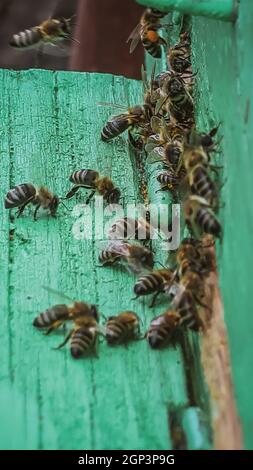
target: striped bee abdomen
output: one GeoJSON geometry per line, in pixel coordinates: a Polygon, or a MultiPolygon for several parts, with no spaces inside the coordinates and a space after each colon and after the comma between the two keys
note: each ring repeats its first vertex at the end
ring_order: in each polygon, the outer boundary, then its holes
{"type": "Polygon", "coordinates": [[[119,255],[114,253],[109,250],[105,249],[106,250],[102,250],[99,255],[99,261],[104,264],[109,263],[113,263],[119,256],[119,255]]]}
{"type": "Polygon", "coordinates": [[[103,141],[108,141],[118,136],[129,128],[131,124],[130,120],[128,119],[126,115],[123,119],[122,115],[121,117],[117,119],[117,116],[108,121],[104,127],[103,128],[101,133],[101,137],[103,141]]]}
{"type": "Polygon", "coordinates": [[[152,273],[142,276],[138,279],[134,286],[134,293],[138,296],[148,295],[155,292],[163,290],[166,283],[167,282],[169,283],[172,279],[172,275],[171,271],[161,270],[157,270],[152,273]]]}
{"type": "Polygon", "coordinates": [[[159,42],[151,42],[150,40],[146,39],[142,39],[142,42],[143,46],[145,49],[152,57],[157,58],[161,58],[162,54],[162,48],[159,42]]]}
{"type": "Polygon", "coordinates": [[[76,330],[72,335],[71,340],[71,344],[70,348],[71,354],[73,358],[77,358],[81,357],[84,353],[90,350],[95,344],[96,339],[96,335],[95,332],[90,330],[89,328],[81,327],[76,330]]]}
{"type": "Polygon", "coordinates": [[[82,169],[76,171],[72,173],[69,179],[72,183],[74,183],[78,185],[86,185],[89,187],[95,187],[95,182],[99,175],[98,171],[87,169],[82,169]]]}
{"type": "Polygon", "coordinates": [[[199,318],[197,307],[194,299],[193,296],[190,291],[186,290],[181,294],[176,306],[176,310],[180,316],[179,325],[184,325],[194,330],[198,330],[201,325],[199,318]]]}
{"type": "Polygon", "coordinates": [[[207,170],[200,165],[197,165],[192,171],[192,189],[194,193],[204,198],[208,201],[211,202],[214,196],[215,192],[215,186],[208,173],[207,170]]]}
{"type": "Polygon", "coordinates": [[[6,209],[18,207],[25,203],[29,200],[34,198],[36,194],[36,189],[32,184],[28,183],[24,183],[16,186],[10,190],[8,192],[5,198],[5,207],[6,209]]]}
{"type": "Polygon", "coordinates": [[[113,318],[107,321],[106,326],[106,330],[105,334],[106,340],[109,344],[113,344],[120,343],[125,336],[126,334],[126,325],[122,324],[113,318]]]}
{"type": "Polygon", "coordinates": [[[200,208],[197,213],[196,216],[196,220],[199,225],[203,230],[206,234],[207,233],[211,234],[219,238],[221,234],[221,226],[219,222],[216,218],[209,210],[204,208],[200,208]]]}
{"type": "Polygon", "coordinates": [[[35,318],[32,325],[38,328],[46,328],[52,325],[54,322],[66,320],[68,317],[68,309],[67,305],[63,304],[59,304],[51,308],[40,314],[35,318]]]}
{"type": "Polygon", "coordinates": [[[38,28],[34,27],[35,28],[28,29],[13,35],[11,40],[9,43],[10,46],[20,49],[29,47],[33,46],[37,44],[42,40],[42,36],[40,31],[38,28]]]}

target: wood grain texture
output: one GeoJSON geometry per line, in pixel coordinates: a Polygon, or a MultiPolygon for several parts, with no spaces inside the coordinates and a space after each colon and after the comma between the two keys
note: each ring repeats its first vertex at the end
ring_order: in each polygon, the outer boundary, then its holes
{"type": "MultiPolygon", "coordinates": [[[[0,432],[0,447],[11,449],[166,449],[172,447],[168,423],[168,407],[187,407],[189,403],[184,358],[180,348],[158,352],[150,351],[145,341],[139,341],[129,347],[108,348],[103,342],[99,346],[99,358],[76,361],[71,358],[68,346],[60,351],[51,350],[63,339],[60,333],[46,338],[32,327],[32,320],[38,313],[59,302],[58,298],[42,289],[43,284],[53,287],[73,298],[78,298],[99,304],[100,312],[107,316],[128,308],[136,310],[143,320],[145,329],[150,319],[165,308],[160,304],[152,313],[144,301],[131,301],[134,278],[121,270],[97,269],[97,241],[74,240],[71,227],[76,219],[61,206],[55,221],[42,213],[36,223],[27,209],[22,217],[11,222],[9,212],[4,210],[1,202],[0,258],[1,324],[1,378],[0,409],[3,420],[0,432]]],[[[45,184],[61,196],[69,189],[68,177],[73,170],[87,166],[106,173],[111,172],[112,179],[121,187],[126,202],[133,202],[139,195],[137,172],[134,160],[129,154],[126,138],[122,137],[109,144],[100,141],[100,129],[110,113],[110,109],[97,106],[99,101],[137,104],[141,98],[141,84],[121,77],[80,73],[39,71],[14,72],[0,71],[1,95],[1,201],[9,188],[18,183],[31,181],[35,184],[45,184]]],[[[76,200],[82,202],[82,194],[76,200]]],[[[208,445],[201,441],[202,448],[208,445]]]]}
{"type": "Polygon", "coordinates": [[[222,163],[224,167],[222,197],[225,206],[221,209],[222,223],[224,227],[224,236],[222,244],[218,249],[218,266],[221,278],[221,287],[230,347],[235,394],[239,415],[242,421],[245,447],[249,449],[253,449],[253,416],[251,401],[253,391],[252,370],[253,365],[252,346],[253,321],[251,312],[252,272],[252,211],[251,207],[252,193],[252,175],[253,167],[251,151],[253,142],[252,131],[253,122],[252,105],[253,92],[252,85],[252,62],[249,47],[253,40],[251,22],[253,7],[252,3],[245,0],[240,1],[238,20],[235,25],[226,24],[221,22],[198,18],[193,18],[193,50],[195,67],[198,71],[197,82],[197,98],[199,127],[208,130],[221,121],[222,146],[222,163]]]}

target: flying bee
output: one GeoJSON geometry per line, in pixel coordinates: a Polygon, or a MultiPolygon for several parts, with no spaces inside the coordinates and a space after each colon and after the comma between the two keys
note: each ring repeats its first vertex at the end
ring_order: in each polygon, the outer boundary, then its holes
{"type": "Polygon", "coordinates": [[[187,123],[187,126],[191,126],[193,123],[194,111],[194,106],[193,99],[189,91],[189,86],[187,86],[186,75],[183,76],[172,71],[170,71],[169,75],[164,81],[163,85],[161,89],[161,98],[157,102],[155,114],[159,113],[161,109],[165,109],[173,118],[181,124],[187,123]]]}
{"type": "Polygon", "coordinates": [[[168,60],[171,68],[174,72],[182,74],[191,66],[190,44],[190,38],[188,33],[184,33],[180,35],[180,39],[179,43],[169,49],[168,56],[168,60]]]}
{"type": "Polygon", "coordinates": [[[13,35],[11,41],[10,39],[9,45],[15,48],[20,49],[25,49],[43,44],[49,43],[54,44],[65,39],[71,39],[71,21],[73,17],[67,19],[63,18],[56,19],[50,18],[44,21],[39,25],[23,31],[13,35]]]}
{"type": "MultiPolygon", "coordinates": [[[[125,131],[129,129],[140,127],[145,128],[149,122],[153,111],[149,104],[144,104],[143,106],[139,105],[128,108],[127,112],[111,117],[107,122],[103,128],[101,134],[101,139],[106,142],[107,142],[117,137],[125,131]]],[[[121,109],[126,108],[125,106],[119,106],[121,109]]],[[[103,103],[106,105],[108,103],[103,103]]]]}
{"type": "Polygon", "coordinates": [[[154,261],[153,258],[153,253],[147,248],[142,245],[136,244],[131,244],[126,241],[114,240],[109,243],[107,247],[100,252],[99,257],[99,261],[104,265],[108,265],[112,264],[117,261],[121,261],[126,264],[129,269],[135,273],[139,273],[147,268],[149,270],[153,268],[154,261]]]}
{"type": "Polygon", "coordinates": [[[156,270],[149,273],[140,277],[137,281],[134,286],[134,293],[136,294],[136,298],[150,294],[154,294],[150,307],[154,306],[157,296],[161,293],[165,292],[165,289],[171,287],[175,279],[175,276],[173,271],[169,269],[159,269],[161,270],[156,270]]]}
{"type": "Polygon", "coordinates": [[[67,335],[64,340],[56,349],[61,349],[71,338],[70,348],[71,354],[73,358],[77,359],[84,355],[92,352],[96,352],[97,341],[98,335],[100,332],[96,318],[88,315],[88,316],[73,317],[74,326],[71,330],[67,335]]]}
{"type": "Polygon", "coordinates": [[[140,41],[147,52],[155,58],[161,58],[162,52],[162,47],[167,45],[166,41],[158,34],[158,30],[162,27],[160,21],[166,14],[154,9],[150,8],[146,8],[141,17],[138,25],[134,29],[128,38],[127,42],[131,41],[130,48],[130,53],[132,53],[136,48],[139,42],[140,41]]]}
{"type": "Polygon", "coordinates": [[[197,195],[193,195],[188,197],[184,204],[184,214],[186,222],[190,230],[192,230],[196,238],[200,239],[203,232],[214,236],[221,239],[221,225],[211,208],[210,204],[203,198],[197,195]]]}
{"type": "Polygon", "coordinates": [[[119,188],[117,188],[109,177],[101,177],[99,173],[96,171],[88,169],[82,169],[76,171],[72,173],[69,179],[74,185],[72,189],[67,193],[66,197],[67,199],[72,198],[77,191],[81,188],[85,188],[93,190],[90,195],[86,202],[88,204],[97,191],[100,195],[104,197],[105,201],[109,204],[114,204],[118,203],[121,195],[119,188]]]}
{"type": "Polygon", "coordinates": [[[60,304],[52,307],[41,313],[34,319],[33,324],[36,328],[43,329],[47,329],[46,335],[50,333],[54,330],[60,328],[66,321],[70,321],[78,318],[89,317],[93,317],[97,322],[99,318],[99,314],[95,305],[90,305],[81,301],[75,301],[72,305],[60,304]]]}
{"type": "Polygon", "coordinates": [[[29,183],[24,183],[16,186],[9,190],[5,198],[5,209],[19,208],[17,217],[21,216],[26,206],[31,203],[36,206],[34,213],[34,220],[36,220],[38,211],[41,206],[44,210],[49,210],[52,217],[56,216],[57,209],[60,202],[63,204],[59,197],[52,193],[45,187],[36,188],[33,184],[29,183]]]}
{"type": "Polygon", "coordinates": [[[133,239],[150,240],[152,237],[152,228],[148,220],[141,217],[136,219],[125,217],[124,218],[117,220],[112,226],[108,232],[108,239],[133,239]]]}
{"type": "Polygon", "coordinates": [[[163,347],[171,343],[173,344],[176,338],[176,334],[178,333],[178,328],[180,317],[178,313],[172,310],[167,310],[166,312],[154,318],[151,322],[148,330],[146,334],[146,337],[151,348],[155,349],[163,347]]]}
{"type": "Polygon", "coordinates": [[[129,341],[136,339],[140,336],[140,322],[139,318],[137,314],[131,311],[120,312],[117,316],[110,316],[107,320],[105,326],[105,336],[106,340],[109,345],[122,344],[126,343],[129,341]]]}

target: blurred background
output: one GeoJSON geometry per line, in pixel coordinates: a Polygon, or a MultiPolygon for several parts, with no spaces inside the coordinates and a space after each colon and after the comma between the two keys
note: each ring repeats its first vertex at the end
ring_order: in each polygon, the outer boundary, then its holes
{"type": "Polygon", "coordinates": [[[0,0],[0,68],[23,69],[36,67],[57,70],[69,70],[112,73],[132,78],[140,78],[140,71],[143,60],[143,48],[139,45],[133,54],[129,55],[129,44],[125,44],[131,32],[138,23],[143,9],[133,0],[28,0],[0,0]],[[59,47],[47,46],[42,53],[38,53],[38,48],[17,50],[8,45],[12,35],[38,25],[50,16],[55,18],[62,17],[68,18],[75,14],[77,15],[73,20],[73,30],[72,35],[75,41],[66,41],[59,47]]]}

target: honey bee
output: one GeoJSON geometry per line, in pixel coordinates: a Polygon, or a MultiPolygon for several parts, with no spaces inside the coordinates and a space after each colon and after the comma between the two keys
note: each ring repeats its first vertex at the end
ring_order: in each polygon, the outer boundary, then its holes
{"type": "Polygon", "coordinates": [[[161,109],[165,109],[173,118],[181,124],[187,124],[187,126],[191,127],[193,123],[194,113],[194,106],[193,99],[189,91],[189,87],[186,83],[186,76],[183,76],[172,71],[170,71],[169,76],[165,79],[161,89],[161,98],[157,102],[155,110],[155,114],[159,113],[161,109]]]}
{"type": "MultiPolygon", "coordinates": [[[[107,122],[103,128],[101,134],[101,139],[107,142],[117,137],[125,131],[132,129],[139,126],[145,129],[145,127],[150,120],[153,112],[152,107],[147,104],[142,105],[138,105],[133,107],[128,108],[127,112],[111,117],[107,122]]],[[[118,106],[122,109],[126,107],[123,106],[118,106]]]]}
{"type": "Polygon", "coordinates": [[[74,326],[71,330],[67,335],[64,340],[56,349],[60,349],[71,339],[70,349],[72,357],[75,359],[77,359],[84,355],[92,352],[96,352],[97,341],[98,335],[100,332],[96,318],[89,316],[83,316],[79,317],[73,317],[74,326]]]}
{"type": "Polygon", "coordinates": [[[167,310],[166,312],[154,318],[151,322],[148,330],[146,334],[146,337],[151,348],[155,349],[163,347],[171,343],[174,343],[177,335],[180,318],[179,314],[175,311],[171,310],[167,310]]]}
{"type": "Polygon", "coordinates": [[[150,136],[144,149],[148,152],[154,151],[154,153],[160,156],[164,164],[176,168],[182,156],[184,150],[185,132],[183,128],[176,123],[168,122],[164,118],[160,118],[157,116],[153,116],[151,120],[151,128],[156,134],[150,136]]]}
{"type": "Polygon", "coordinates": [[[185,238],[181,243],[177,251],[176,257],[177,267],[177,272],[180,279],[182,278],[187,271],[194,271],[202,275],[207,274],[215,269],[215,268],[207,250],[209,248],[214,245],[212,243],[204,245],[201,241],[190,238],[185,238]]]}
{"type": "Polygon", "coordinates": [[[47,329],[46,334],[50,334],[54,330],[60,328],[66,321],[70,321],[79,318],[87,317],[91,317],[98,321],[99,315],[96,305],[90,305],[81,301],[75,301],[72,305],[60,304],[52,307],[41,313],[34,319],[33,324],[36,328],[43,329],[47,329]]]}
{"type": "Polygon", "coordinates": [[[10,39],[9,45],[15,48],[20,49],[25,49],[47,43],[55,44],[59,41],[70,38],[71,40],[71,21],[73,17],[67,19],[63,18],[56,19],[50,18],[44,21],[39,25],[23,31],[13,35],[11,41],[10,39]]]}
{"type": "Polygon", "coordinates": [[[150,8],[146,8],[144,12],[141,17],[140,22],[135,28],[130,35],[127,42],[131,41],[130,48],[130,54],[134,51],[140,41],[147,52],[155,58],[161,58],[162,52],[162,47],[167,45],[166,41],[159,35],[157,31],[162,27],[160,21],[166,14],[154,9],[150,8]]]}
{"type": "Polygon", "coordinates": [[[214,151],[216,149],[218,142],[215,142],[213,138],[215,137],[218,131],[220,124],[219,125],[215,127],[208,133],[198,132],[194,129],[191,129],[191,131],[189,134],[189,145],[196,147],[197,147],[201,146],[207,154],[209,156],[210,152],[214,151]]]}
{"type": "Polygon", "coordinates": [[[150,307],[154,306],[157,296],[161,293],[165,292],[166,289],[171,286],[175,279],[175,276],[173,271],[169,269],[159,269],[161,270],[156,270],[140,277],[137,281],[134,286],[134,293],[136,294],[136,298],[150,294],[154,294],[150,307]]]}
{"type": "Polygon", "coordinates": [[[99,257],[99,261],[104,265],[108,265],[112,264],[117,261],[121,261],[127,264],[130,270],[135,273],[139,273],[147,268],[149,270],[153,268],[154,261],[153,258],[153,253],[147,248],[141,245],[131,244],[126,241],[113,240],[109,243],[107,247],[100,252],[99,257]]]}
{"type": "Polygon", "coordinates": [[[105,326],[105,336],[106,340],[109,345],[121,344],[136,339],[140,336],[140,322],[139,318],[136,313],[130,311],[120,312],[117,316],[110,316],[107,320],[105,326]]]}
{"type": "Polygon", "coordinates": [[[177,294],[174,298],[172,302],[172,306],[179,315],[180,317],[178,324],[181,326],[186,326],[193,330],[198,331],[203,326],[202,321],[200,317],[196,300],[196,296],[192,293],[190,289],[182,288],[177,294]]]}
{"type": "Polygon", "coordinates": [[[108,239],[135,239],[150,240],[152,237],[152,228],[148,220],[141,217],[135,219],[127,217],[118,220],[113,224],[108,233],[108,239]]]}
{"type": "Polygon", "coordinates": [[[97,191],[100,195],[104,197],[105,201],[110,204],[118,203],[121,195],[119,188],[117,188],[109,177],[101,177],[98,172],[93,170],[87,169],[82,169],[76,171],[72,173],[69,179],[74,185],[72,189],[67,193],[66,198],[68,199],[74,196],[75,193],[81,188],[85,188],[93,190],[86,202],[88,204],[97,191]]]}
{"type": "Polygon", "coordinates": [[[37,213],[40,207],[46,210],[48,209],[52,217],[56,216],[57,209],[60,202],[62,203],[59,198],[59,197],[50,192],[47,188],[43,187],[37,188],[31,183],[24,183],[16,186],[9,190],[5,198],[5,209],[19,208],[17,217],[21,216],[26,206],[31,203],[36,206],[34,213],[34,220],[38,219],[37,218],[37,213]]]}
{"type": "Polygon", "coordinates": [[[171,68],[174,72],[182,74],[191,66],[190,53],[190,40],[189,33],[186,32],[180,35],[180,39],[179,43],[169,49],[168,56],[168,60],[171,68]]]}
{"type": "Polygon", "coordinates": [[[186,222],[190,230],[192,230],[196,238],[200,239],[203,232],[214,236],[221,239],[221,225],[211,208],[210,204],[203,198],[197,195],[193,195],[188,197],[184,204],[184,214],[186,222]]]}
{"type": "Polygon", "coordinates": [[[179,188],[183,183],[185,179],[186,173],[184,169],[185,168],[181,168],[180,173],[178,174],[171,168],[167,170],[162,172],[163,173],[158,174],[157,179],[160,184],[161,184],[161,189],[159,190],[165,191],[169,191],[172,193],[173,199],[177,200],[178,196],[177,191],[179,188]]]}

